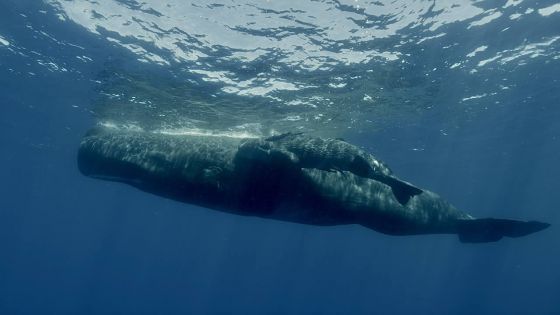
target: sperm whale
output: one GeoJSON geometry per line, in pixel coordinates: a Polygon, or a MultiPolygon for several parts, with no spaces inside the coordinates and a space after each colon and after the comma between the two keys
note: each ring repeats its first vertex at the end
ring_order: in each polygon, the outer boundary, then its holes
{"type": "Polygon", "coordinates": [[[393,235],[439,234],[457,234],[462,242],[472,243],[497,241],[504,237],[520,237],[546,229],[550,225],[544,222],[488,218],[476,218],[456,208],[435,193],[417,187],[396,177],[386,164],[367,152],[340,139],[321,138],[295,133],[288,133],[265,138],[235,138],[224,136],[194,135],[173,135],[140,131],[126,131],[99,127],[91,130],[83,137],[78,152],[78,165],[82,174],[96,178],[127,183],[144,191],[183,202],[231,213],[321,226],[348,224],[358,224],[382,233],[393,235]]]}

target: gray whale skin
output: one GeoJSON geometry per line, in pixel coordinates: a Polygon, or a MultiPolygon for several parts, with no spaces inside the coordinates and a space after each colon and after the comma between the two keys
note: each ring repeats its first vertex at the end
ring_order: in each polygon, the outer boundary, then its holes
{"type": "Polygon", "coordinates": [[[503,237],[521,237],[547,228],[550,224],[534,221],[521,221],[489,218],[477,219],[457,209],[434,193],[414,186],[397,178],[386,165],[370,154],[342,140],[318,138],[290,133],[267,138],[243,139],[221,136],[170,135],[158,133],[116,130],[98,127],[91,130],[83,137],[78,154],[78,166],[83,175],[127,183],[147,192],[184,202],[231,213],[315,225],[359,224],[379,232],[392,235],[437,234],[457,234],[462,242],[476,243],[497,241],[503,237]]]}

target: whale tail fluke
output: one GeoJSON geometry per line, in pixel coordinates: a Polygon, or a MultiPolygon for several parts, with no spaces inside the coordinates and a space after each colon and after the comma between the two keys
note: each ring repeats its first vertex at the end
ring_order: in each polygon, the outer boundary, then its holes
{"type": "Polygon", "coordinates": [[[494,242],[499,240],[503,237],[522,237],[542,230],[548,228],[551,224],[535,221],[520,221],[504,219],[484,218],[485,219],[457,220],[457,231],[460,241],[464,243],[473,243],[494,242]]]}

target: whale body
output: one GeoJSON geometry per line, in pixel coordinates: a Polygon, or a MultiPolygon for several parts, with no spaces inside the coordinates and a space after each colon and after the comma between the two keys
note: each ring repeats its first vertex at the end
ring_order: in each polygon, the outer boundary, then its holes
{"type": "Polygon", "coordinates": [[[78,165],[82,174],[91,177],[127,183],[144,191],[183,202],[231,213],[315,225],[359,224],[379,232],[392,235],[436,234],[457,234],[462,242],[493,242],[505,237],[520,237],[545,229],[550,224],[534,221],[522,221],[488,218],[478,219],[456,208],[433,192],[419,188],[396,177],[386,164],[358,147],[338,139],[326,139],[291,133],[265,138],[235,138],[223,136],[181,135],[94,128],[83,137],[78,153],[78,165]]]}

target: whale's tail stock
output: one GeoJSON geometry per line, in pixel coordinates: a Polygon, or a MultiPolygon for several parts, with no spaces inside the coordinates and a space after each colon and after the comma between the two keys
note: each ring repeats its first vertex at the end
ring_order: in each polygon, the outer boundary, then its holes
{"type": "Polygon", "coordinates": [[[458,220],[457,223],[457,233],[461,242],[466,243],[473,243],[494,242],[499,240],[504,237],[511,237],[513,238],[525,236],[548,228],[551,224],[535,221],[521,221],[505,219],[484,218],[482,219],[458,220]]]}

